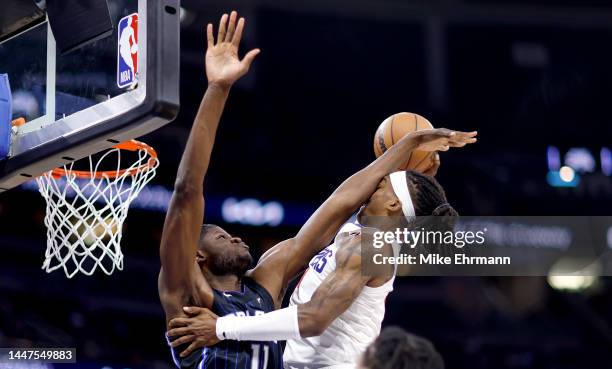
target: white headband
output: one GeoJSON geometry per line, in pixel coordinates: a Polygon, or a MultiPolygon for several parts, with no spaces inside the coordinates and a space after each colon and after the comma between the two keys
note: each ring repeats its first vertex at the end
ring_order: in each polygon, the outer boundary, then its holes
{"type": "Polygon", "coordinates": [[[416,216],[414,207],[409,190],[407,180],[406,171],[399,171],[390,174],[389,176],[391,183],[393,191],[400,201],[402,205],[402,209],[404,216],[408,218],[416,216]]]}

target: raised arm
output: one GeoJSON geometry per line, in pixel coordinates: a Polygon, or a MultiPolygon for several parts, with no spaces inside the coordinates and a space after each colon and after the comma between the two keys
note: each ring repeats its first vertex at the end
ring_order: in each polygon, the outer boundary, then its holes
{"type": "Polygon", "coordinates": [[[414,132],[405,136],[385,153],[369,165],[344,181],[307,221],[295,237],[281,242],[266,252],[250,275],[269,291],[279,304],[290,280],[306,267],[309,260],[322,249],[328,245],[341,226],[372,194],[383,177],[397,170],[403,165],[411,152],[416,149],[428,151],[447,151],[451,147],[461,147],[476,141],[476,132],[467,133],[442,129],[437,129],[414,132]]]}
{"type": "MultiPolygon", "coordinates": [[[[160,248],[161,268],[159,279],[159,292],[163,303],[177,294],[180,298],[196,298],[201,306],[212,306],[212,291],[197,268],[195,260],[204,213],[204,204],[203,187],[220,118],[231,87],[235,81],[245,74],[259,50],[250,51],[241,61],[238,57],[238,47],[244,26],[244,19],[237,20],[237,12],[232,12],[231,16],[223,15],[220,22],[217,40],[214,40],[212,23],[207,26],[206,74],[208,79],[208,85],[192,127],[179,167],[172,197],[165,220],[160,248]],[[197,288],[200,293],[196,296],[190,296],[190,292],[197,288]]],[[[167,304],[164,304],[168,316],[167,304]]]]}

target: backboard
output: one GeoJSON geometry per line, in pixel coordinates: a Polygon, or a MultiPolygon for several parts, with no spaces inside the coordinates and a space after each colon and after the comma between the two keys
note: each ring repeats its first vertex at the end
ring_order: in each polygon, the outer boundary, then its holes
{"type": "Polygon", "coordinates": [[[31,178],[57,167],[111,147],[120,142],[146,134],[173,120],[178,112],[179,102],[179,0],[107,0],[113,28],[112,34],[65,54],[59,54],[50,23],[44,22],[0,43],[0,73],[8,73],[12,105],[12,119],[25,118],[26,124],[11,127],[9,154],[0,160],[0,191],[10,189],[31,178]]]}

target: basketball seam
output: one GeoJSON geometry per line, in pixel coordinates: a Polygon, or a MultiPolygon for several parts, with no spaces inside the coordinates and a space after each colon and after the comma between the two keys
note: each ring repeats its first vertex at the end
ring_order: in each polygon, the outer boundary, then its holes
{"type": "MultiPolygon", "coordinates": [[[[410,164],[410,161],[412,157],[414,150],[410,152],[408,159],[405,166],[405,169],[408,169],[408,165],[410,164]]],[[[418,131],[418,119],[416,114],[414,114],[415,120],[415,132],[418,131]]]]}
{"type": "Polygon", "coordinates": [[[414,165],[414,168],[418,168],[420,164],[424,162],[427,158],[431,158],[433,156],[430,154],[423,157],[425,158],[422,159],[414,165]]]}

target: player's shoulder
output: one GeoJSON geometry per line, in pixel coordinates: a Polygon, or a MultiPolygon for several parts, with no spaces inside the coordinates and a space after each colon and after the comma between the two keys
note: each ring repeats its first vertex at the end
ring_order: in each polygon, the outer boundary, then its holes
{"type": "Polygon", "coordinates": [[[243,279],[243,283],[245,287],[245,290],[249,290],[253,294],[260,298],[261,298],[265,301],[273,308],[275,304],[274,300],[272,296],[268,290],[254,279],[246,275],[243,279]]]}
{"type": "Polygon", "coordinates": [[[386,244],[380,249],[372,247],[372,239],[373,235],[377,230],[376,228],[364,227],[360,226],[356,228],[347,228],[347,231],[338,233],[335,240],[336,254],[336,263],[338,268],[360,268],[363,260],[371,260],[374,254],[381,254],[384,256],[394,256],[393,246],[390,244],[386,244]]]}
{"type": "Polygon", "coordinates": [[[362,237],[360,228],[350,231],[342,232],[338,234],[335,241],[336,251],[336,267],[340,269],[346,269],[361,268],[361,245],[362,237]]]}
{"type": "Polygon", "coordinates": [[[349,221],[342,226],[338,232],[338,234],[340,234],[344,233],[358,230],[362,228],[360,224],[356,222],[353,222],[349,221]]]}

